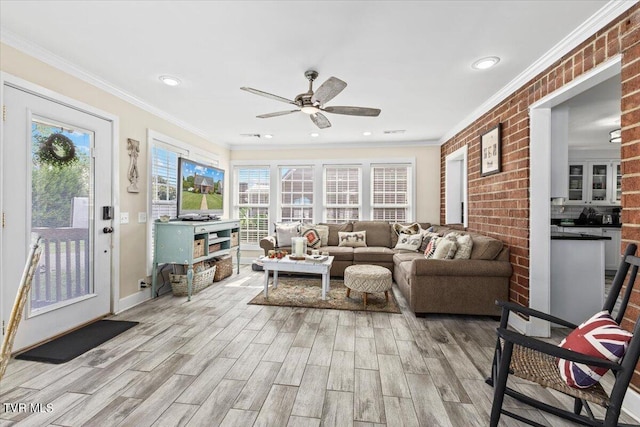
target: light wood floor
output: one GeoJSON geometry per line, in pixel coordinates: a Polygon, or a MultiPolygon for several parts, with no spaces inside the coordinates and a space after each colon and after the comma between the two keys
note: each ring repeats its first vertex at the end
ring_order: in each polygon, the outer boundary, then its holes
{"type": "MultiPolygon", "coordinates": [[[[391,314],[246,305],[260,291],[263,275],[244,267],[239,274],[218,283],[195,296],[191,302],[168,294],[111,318],[140,321],[139,325],[63,366],[12,360],[0,387],[0,426],[16,425],[35,426],[261,426],[487,426],[493,390],[483,382],[490,369],[497,322],[491,318],[436,315],[417,319],[407,308],[402,296],[393,289],[404,313],[391,314]],[[7,411],[6,403],[42,403],[42,412],[7,411]]],[[[572,425],[549,415],[533,411],[508,398],[505,405],[550,427],[572,425]]],[[[523,381],[514,385],[522,391],[554,402],[564,397],[523,381]]],[[[503,417],[503,426],[521,425],[517,421],[503,417]]]]}

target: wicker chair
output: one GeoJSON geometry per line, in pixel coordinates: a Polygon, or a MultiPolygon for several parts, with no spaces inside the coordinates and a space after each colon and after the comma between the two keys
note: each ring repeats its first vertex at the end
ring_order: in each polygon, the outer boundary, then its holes
{"type": "MultiPolygon", "coordinates": [[[[498,338],[492,368],[491,377],[486,382],[494,387],[494,397],[489,426],[497,426],[502,413],[527,424],[537,426],[541,425],[520,415],[501,408],[505,394],[533,407],[580,424],[590,426],[629,426],[629,424],[618,424],[622,403],[640,355],[640,318],[637,319],[631,340],[624,358],[618,363],[578,353],[507,329],[509,313],[515,312],[549,321],[573,329],[578,326],[562,319],[529,308],[506,302],[496,302],[502,309],[501,325],[497,330],[498,338]],[[585,389],[570,388],[562,379],[556,362],[558,358],[594,366],[605,367],[613,372],[615,380],[610,396],[599,383],[585,389]],[[508,375],[519,377],[566,394],[574,399],[573,412],[553,406],[521,393],[507,386],[508,375]],[[605,409],[605,419],[596,419],[588,403],[600,405],[605,409]]],[[[619,324],[623,317],[631,295],[640,263],[640,258],[634,256],[637,248],[636,244],[629,244],[624,257],[613,281],[611,289],[603,309],[611,313],[621,292],[626,278],[627,284],[619,310],[613,319],[619,324]]]]}

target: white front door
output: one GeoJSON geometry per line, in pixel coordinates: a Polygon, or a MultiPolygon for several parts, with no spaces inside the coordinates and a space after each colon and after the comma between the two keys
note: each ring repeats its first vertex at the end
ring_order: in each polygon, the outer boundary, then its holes
{"type": "Polygon", "coordinates": [[[32,236],[37,234],[43,237],[45,243],[40,262],[14,343],[13,351],[26,348],[107,314],[111,311],[112,219],[103,219],[103,208],[112,205],[112,122],[37,94],[5,84],[4,93],[6,116],[3,129],[1,194],[3,211],[1,272],[2,318],[5,325],[14,302],[32,236]]]}

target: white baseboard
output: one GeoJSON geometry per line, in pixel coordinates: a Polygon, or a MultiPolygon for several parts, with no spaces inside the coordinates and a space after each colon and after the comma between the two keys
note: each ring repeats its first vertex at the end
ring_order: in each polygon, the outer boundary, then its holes
{"type": "Polygon", "coordinates": [[[151,288],[147,288],[126,297],[119,300],[118,311],[116,314],[122,313],[124,311],[134,307],[138,305],[151,299],[151,288]]]}
{"type": "Polygon", "coordinates": [[[529,331],[528,322],[527,320],[514,313],[512,313],[509,317],[508,325],[512,327],[522,334],[528,335],[529,331]]]}
{"type": "Polygon", "coordinates": [[[625,413],[633,418],[637,421],[640,421],[640,394],[630,388],[629,388],[626,393],[622,408],[625,413]]]}

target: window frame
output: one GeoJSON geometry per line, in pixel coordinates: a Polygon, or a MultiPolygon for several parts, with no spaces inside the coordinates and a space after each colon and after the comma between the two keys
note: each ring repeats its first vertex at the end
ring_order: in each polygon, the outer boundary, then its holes
{"type": "MultiPolygon", "coordinates": [[[[394,158],[350,159],[346,161],[339,159],[329,159],[255,160],[230,160],[230,169],[234,172],[236,167],[270,167],[270,195],[269,218],[270,225],[281,220],[280,214],[279,171],[281,167],[295,167],[312,166],[314,170],[314,222],[326,222],[324,207],[324,166],[357,166],[361,168],[361,200],[361,220],[372,219],[373,212],[371,205],[371,185],[365,185],[371,180],[371,170],[374,165],[388,164],[393,165],[407,164],[411,169],[411,176],[407,178],[410,183],[411,190],[407,221],[411,222],[416,220],[416,176],[415,157],[405,157],[401,158],[394,158]]],[[[235,172],[230,174],[231,181],[228,185],[232,192],[231,197],[233,201],[230,216],[238,217],[237,204],[237,195],[235,189],[235,172]]],[[[258,241],[254,244],[241,244],[241,250],[261,250],[258,241]]],[[[269,234],[273,234],[272,228],[269,234]]]]}
{"type": "Polygon", "coordinates": [[[356,219],[352,218],[348,220],[361,220],[364,218],[363,213],[363,206],[365,200],[363,196],[363,167],[359,164],[325,164],[323,167],[323,175],[322,186],[323,190],[322,197],[323,222],[329,222],[328,215],[328,209],[358,209],[358,218],[356,219]],[[341,169],[357,169],[358,181],[358,188],[357,192],[358,196],[358,204],[346,203],[342,204],[338,203],[328,203],[327,199],[328,195],[327,180],[327,175],[328,169],[332,169],[336,170],[341,169]]]}
{"type": "MultiPolygon", "coordinates": [[[[382,163],[372,163],[370,171],[371,175],[370,184],[371,189],[370,208],[370,220],[376,220],[374,213],[376,208],[405,209],[405,219],[400,220],[403,222],[409,222],[414,220],[415,216],[412,212],[412,205],[414,204],[412,178],[414,174],[412,165],[405,163],[395,163],[386,162],[382,163]],[[406,192],[406,203],[400,204],[375,203],[375,198],[376,194],[374,190],[375,183],[374,176],[374,170],[377,168],[406,168],[407,174],[406,183],[407,187],[406,192]]],[[[398,219],[387,220],[390,221],[398,221],[398,219]]],[[[378,219],[377,220],[386,221],[382,219],[378,219]]]]}
{"type": "MultiPolygon", "coordinates": [[[[284,208],[294,208],[296,207],[304,209],[311,209],[311,218],[306,219],[302,218],[298,219],[289,219],[289,221],[299,221],[305,223],[314,223],[316,217],[314,206],[316,202],[316,194],[314,182],[315,182],[315,170],[314,165],[310,165],[279,165],[277,169],[278,173],[278,203],[277,207],[278,213],[278,221],[284,221],[282,213],[284,208]],[[312,177],[310,181],[312,184],[312,190],[311,192],[313,201],[309,204],[304,204],[284,203],[284,193],[282,189],[283,185],[283,169],[310,169],[312,177]]],[[[302,191],[301,194],[303,195],[309,191],[302,191]]],[[[305,182],[304,180],[297,182],[305,182]]]]}
{"type": "MultiPolygon", "coordinates": [[[[219,156],[215,153],[207,152],[183,141],[174,138],[151,129],[147,129],[147,189],[146,212],[147,219],[146,236],[146,272],[147,276],[152,274],[154,239],[153,235],[154,231],[153,204],[153,149],[157,146],[180,153],[178,157],[184,157],[206,163],[215,166],[219,166],[219,156]]],[[[180,185],[177,174],[176,177],[177,180],[176,185],[180,185]]],[[[176,164],[176,174],[178,168],[176,164]]]]}
{"type": "MultiPolygon", "coordinates": [[[[268,165],[255,165],[232,165],[231,167],[232,173],[230,174],[232,178],[231,189],[232,187],[232,207],[233,217],[240,219],[240,209],[244,207],[265,208],[267,209],[267,235],[269,235],[272,216],[273,190],[273,169],[268,165]],[[240,195],[238,185],[240,180],[239,177],[239,171],[242,169],[266,170],[268,172],[269,188],[268,196],[270,201],[266,204],[260,203],[254,203],[240,204],[240,195]]],[[[254,243],[248,242],[243,242],[241,237],[240,242],[241,249],[256,250],[260,249],[259,245],[259,241],[254,243]]]]}

